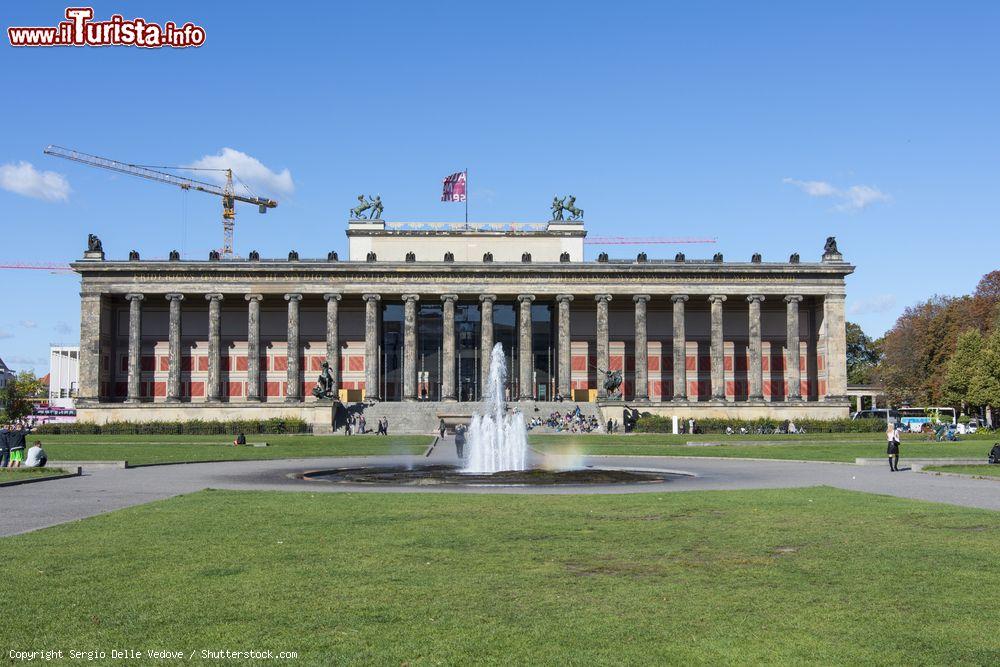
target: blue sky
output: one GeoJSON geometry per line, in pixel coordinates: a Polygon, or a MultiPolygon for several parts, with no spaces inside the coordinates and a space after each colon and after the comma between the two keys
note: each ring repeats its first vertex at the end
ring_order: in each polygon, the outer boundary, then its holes
{"type": "MultiPolygon", "coordinates": [[[[207,42],[199,49],[76,48],[16,49],[0,42],[4,102],[0,109],[0,262],[66,262],[80,256],[88,232],[97,232],[111,256],[163,257],[174,247],[200,259],[221,242],[218,199],[46,157],[41,151],[50,142],[139,164],[187,165],[232,148],[257,192],[281,200],[265,217],[248,206],[239,210],[236,249],[280,257],[295,247],[304,258],[344,249],[346,212],[359,192],[382,195],[389,220],[462,220],[462,205],[440,203],[440,180],[451,171],[470,168],[470,218],[487,221],[544,221],[553,194],[576,194],[592,235],[717,236],[718,245],[682,248],[692,258],[723,251],[728,259],[747,259],[755,250],[774,260],[798,250],[806,261],[819,257],[826,236],[837,235],[842,253],[859,267],[849,281],[849,317],[875,336],[889,328],[905,306],[932,295],[969,293],[981,275],[996,268],[1000,139],[998,72],[1000,4],[989,2],[748,2],[238,3],[94,2],[97,20],[118,13],[159,23],[192,21],[206,28],[207,42]]],[[[75,276],[0,270],[0,356],[14,367],[47,371],[47,345],[77,340],[78,286],[75,276]]],[[[3,26],[54,25],[62,18],[65,2],[4,3],[3,26]]],[[[624,247],[611,254],[672,256],[677,246],[624,247]]]]}

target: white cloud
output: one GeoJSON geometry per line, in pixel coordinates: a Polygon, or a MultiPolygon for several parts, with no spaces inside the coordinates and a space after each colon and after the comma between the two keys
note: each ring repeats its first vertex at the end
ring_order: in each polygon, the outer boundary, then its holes
{"type": "Polygon", "coordinates": [[[22,320],[18,323],[24,328],[28,328],[30,329],[37,328],[37,323],[32,320],[22,320]]]}
{"type": "Polygon", "coordinates": [[[883,313],[893,308],[896,304],[896,297],[892,294],[881,294],[872,296],[868,298],[855,301],[850,305],[849,312],[853,315],[875,313],[883,313]]]}
{"type": "Polygon", "coordinates": [[[5,339],[12,338],[13,334],[6,330],[0,329],[0,339],[5,339]]]}
{"type": "Polygon", "coordinates": [[[891,201],[891,196],[883,192],[876,187],[867,185],[855,185],[842,189],[824,181],[805,181],[786,177],[783,182],[793,186],[813,197],[822,197],[833,198],[840,201],[833,208],[838,211],[849,212],[860,211],[875,203],[891,201]]]}
{"type": "Polygon", "coordinates": [[[63,175],[50,171],[38,171],[30,162],[21,161],[16,164],[10,163],[0,165],[0,188],[24,196],[51,201],[66,201],[70,192],[69,183],[63,175]]]}
{"type": "MultiPolygon", "coordinates": [[[[253,188],[261,188],[260,196],[274,196],[280,194],[290,194],[295,190],[291,174],[287,168],[277,173],[270,169],[257,159],[240,151],[225,146],[218,155],[207,155],[187,166],[192,168],[207,169],[232,169],[235,176],[253,188]]],[[[221,184],[225,184],[225,176],[218,172],[197,172],[199,176],[221,184]]]]}

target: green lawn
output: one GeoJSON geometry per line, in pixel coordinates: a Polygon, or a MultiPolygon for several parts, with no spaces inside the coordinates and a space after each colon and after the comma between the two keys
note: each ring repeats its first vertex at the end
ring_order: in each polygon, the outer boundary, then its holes
{"type": "Polygon", "coordinates": [[[1000,478],[1000,465],[994,465],[985,464],[981,465],[957,465],[927,466],[923,470],[963,474],[987,477],[996,477],[1000,478]]]}
{"type": "Polygon", "coordinates": [[[190,436],[166,435],[132,436],[76,435],[43,435],[38,437],[52,462],[63,460],[78,461],[127,460],[131,464],[144,464],[188,461],[245,460],[399,454],[422,454],[433,439],[428,436],[393,436],[385,437],[372,435],[346,436],[280,435],[260,435],[248,436],[248,442],[268,442],[268,447],[232,447],[232,436],[190,436]]]}
{"type": "Polygon", "coordinates": [[[0,624],[0,644],[6,648],[267,649],[299,652],[298,664],[744,664],[998,664],[1000,652],[992,619],[1000,618],[1000,599],[990,582],[1000,544],[998,513],[824,488],[785,490],[579,496],[440,494],[351,494],[205,491],[0,540],[8,567],[0,594],[0,608],[20,622],[0,624]]]}
{"type": "Polygon", "coordinates": [[[67,470],[46,467],[42,468],[35,468],[0,468],[0,483],[15,481],[31,478],[39,478],[66,474],[67,470]]]}
{"type": "MultiPolygon", "coordinates": [[[[881,434],[819,434],[824,437],[810,436],[738,436],[680,436],[653,434],[636,434],[632,435],[531,435],[529,441],[532,447],[543,452],[557,454],[678,456],[785,459],[852,462],[857,458],[876,458],[885,456],[886,445],[881,434]],[[720,446],[685,446],[685,442],[718,442],[720,446]]],[[[901,458],[985,458],[993,443],[984,439],[945,443],[930,442],[918,436],[906,436],[901,444],[901,458]]]]}

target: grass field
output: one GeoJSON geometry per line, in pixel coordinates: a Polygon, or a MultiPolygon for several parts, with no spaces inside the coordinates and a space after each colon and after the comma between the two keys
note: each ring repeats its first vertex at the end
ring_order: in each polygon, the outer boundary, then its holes
{"type": "Polygon", "coordinates": [[[0,624],[0,644],[5,648],[232,650],[265,649],[298,651],[297,664],[645,664],[744,663],[851,664],[998,664],[1000,654],[993,619],[1000,617],[1000,600],[992,579],[1000,538],[997,513],[821,488],[787,490],[605,496],[520,496],[381,494],[325,494],[205,491],[1,540],[7,569],[0,604],[11,622],[0,624]]]}
{"type": "MultiPolygon", "coordinates": [[[[758,436],[751,440],[749,436],[680,436],[653,434],[635,434],[631,435],[531,435],[529,441],[533,448],[543,452],[557,454],[679,456],[694,456],[854,462],[855,458],[876,458],[885,456],[886,445],[881,434],[823,434],[800,436],[758,436]],[[716,446],[685,446],[686,442],[712,442],[723,444],[716,446]]],[[[916,437],[906,437],[901,444],[901,458],[985,458],[994,441],[984,439],[945,443],[935,443],[916,437]]]]}
{"type": "Polygon", "coordinates": [[[66,474],[66,471],[58,468],[49,468],[51,467],[39,468],[6,468],[0,469],[0,483],[15,481],[31,478],[39,478],[66,474]]]}
{"type": "Polygon", "coordinates": [[[31,438],[41,440],[50,461],[82,461],[127,460],[131,465],[187,461],[276,459],[333,456],[356,456],[423,453],[432,440],[430,436],[413,436],[401,435],[385,437],[370,435],[349,436],[273,435],[249,436],[248,442],[267,442],[269,447],[232,447],[232,436],[192,436],[170,435],[129,436],[81,435],[45,435],[31,438]]]}
{"type": "Polygon", "coordinates": [[[984,464],[982,465],[956,465],[928,466],[923,469],[925,470],[952,473],[964,474],[983,477],[993,477],[1000,478],[1000,465],[994,465],[984,464]]]}

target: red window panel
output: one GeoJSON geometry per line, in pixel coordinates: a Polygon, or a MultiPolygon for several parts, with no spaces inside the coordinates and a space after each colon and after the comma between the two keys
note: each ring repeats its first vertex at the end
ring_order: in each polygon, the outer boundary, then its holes
{"type": "Polygon", "coordinates": [[[190,395],[193,397],[203,397],[205,394],[205,382],[195,381],[190,383],[190,395]]]}
{"type": "Polygon", "coordinates": [[[245,356],[234,356],[235,364],[235,370],[244,372],[248,370],[248,358],[245,356]]]}
{"type": "Polygon", "coordinates": [[[733,362],[733,357],[729,355],[725,355],[723,362],[723,367],[725,371],[732,371],[734,363],[733,362]]]}
{"type": "Polygon", "coordinates": [[[726,384],[726,396],[735,396],[737,393],[737,381],[726,381],[725,386],[726,384]]]}
{"type": "Polygon", "coordinates": [[[227,395],[230,397],[242,397],[244,394],[243,385],[245,384],[241,382],[227,382],[227,395]]]}
{"type": "Polygon", "coordinates": [[[800,372],[804,372],[807,371],[807,361],[808,363],[807,355],[800,355],[799,364],[800,368],[800,372]]]}
{"type": "Polygon", "coordinates": [[[197,366],[199,371],[204,372],[208,370],[209,365],[207,356],[197,356],[197,366]]]}
{"type": "Polygon", "coordinates": [[[770,370],[770,357],[763,355],[761,361],[761,365],[762,371],[766,372],[770,370]]]}
{"type": "Polygon", "coordinates": [[[359,372],[364,371],[365,360],[363,355],[353,355],[348,357],[348,370],[354,372],[359,372]]]}
{"type": "Polygon", "coordinates": [[[323,362],[327,361],[326,360],[326,355],[320,356],[314,356],[310,357],[310,370],[317,371],[321,370],[323,362]]]}
{"type": "Polygon", "coordinates": [[[153,397],[165,397],[167,393],[166,390],[166,382],[153,382],[153,397]]]}
{"type": "Polygon", "coordinates": [[[819,380],[818,385],[819,389],[818,390],[821,396],[827,396],[827,382],[824,380],[819,380]]]}
{"type": "Polygon", "coordinates": [[[154,371],[156,366],[155,365],[156,360],[155,356],[142,356],[140,362],[142,372],[143,371],[154,371]]]}
{"type": "Polygon", "coordinates": [[[647,369],[650,371],[659,371],[660,369],[661,361],[660,357],[655,355],[650,355],[647,360],[647,369]]]}
{"type": "Polygon", "coordinates": [[[287,371],[287,356],[282,355],[273,357],[272,361],[273,369],[271,370],[278,371],[287,371]]]}
{"type": "Polygon", "coordinates": [[[817,354],[817,371],[821,371],[825,370],[825,359],[824,355],[817,354]]]}
{"type": "Polygon", "coordinates": [[[800,380],[800,396],[804,397],[809,396],[810,392],[810,386],[808,380],[800,380]]]}
{"type": "Polygon", "coordinates": [[[685,367],[687,371],[697,371],[697,356],[686,356],[685,361],[685,367]]]}
{"type": "Polygon", "coordinates": [[[650,393],[651,395],[659,397],[663,395],[663,384],[661,380],[654,380],[649,383],[650,385],[650,393]]]}
{"type": "Polygon", "coordinates": [[[587,357],[583,355],[573,355],[571,361],[571,367],[572,371],[587,371],[587,357]]]}
{"type": "Polygon", "coordinates": [[[265,397],[276,397],[281,396],[281,385],[277,382],[269,381],[265,383],[265,397]]]}
{"type": "Polygon", "coordinates": [[[168,356],[157,356],[158,361],[159,371],[165,372],[169,370],[169,360],[168,356]]]}
{"type": "Polygon", "coordinates": [[[623,370],[623,359],[621,355],[613,355],[609,357],[609,362],[610,370],[623,370]]]}

